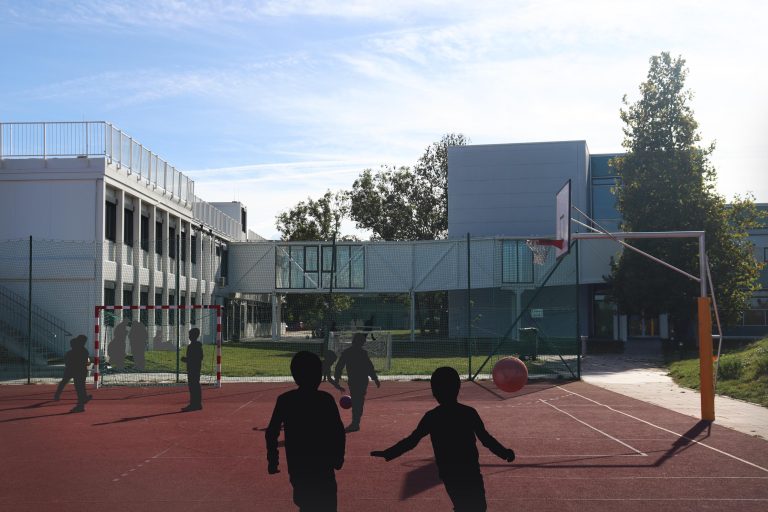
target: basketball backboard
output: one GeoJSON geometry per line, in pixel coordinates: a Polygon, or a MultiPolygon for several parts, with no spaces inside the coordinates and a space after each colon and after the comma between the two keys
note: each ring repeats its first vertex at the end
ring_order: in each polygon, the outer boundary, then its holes
{"type": "Polygon", "coordinates": [[[568,180],[558,192],[556,196],[556,239],[563,242],[560,246],[555,246],[555,254],[557,258],[560,258],[569,252],[571,235],[571,180],[568,180]]]}

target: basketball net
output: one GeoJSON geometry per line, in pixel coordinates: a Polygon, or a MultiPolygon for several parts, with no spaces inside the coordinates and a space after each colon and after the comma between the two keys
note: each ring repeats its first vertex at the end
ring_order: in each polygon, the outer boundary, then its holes
{"type": "Polygon", "coordinates": [[[530,239],[525,241],[527,246],[533,253],[533,263],[537,265],[543,265],[546,260],[549,246],[562,247],[562,240],[542,239],[530,239]]]}

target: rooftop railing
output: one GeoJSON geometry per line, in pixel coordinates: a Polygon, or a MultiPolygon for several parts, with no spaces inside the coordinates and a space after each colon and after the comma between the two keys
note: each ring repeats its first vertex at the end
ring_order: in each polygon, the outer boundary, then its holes
{"type": "Polygon", "coordinates": [[[238,241],[241,232],[240,223],[195,196],[194,182],[173,166],[130,136],[110,123],[102,121],[84,121],[80,122],[22,122],[0,123],[0,160],[18,158],[103,157],[149,188],[193,210],[193,215],[199,220],[221,234],[238,241]]]}

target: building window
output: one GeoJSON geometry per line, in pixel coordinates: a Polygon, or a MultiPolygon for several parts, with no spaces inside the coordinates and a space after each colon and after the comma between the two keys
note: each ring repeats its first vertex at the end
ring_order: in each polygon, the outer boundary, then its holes
{"type": "Polygon", "coordinates": [[[163,254],[163,227],[162,222],[155,222],[155,250],[156,254],[161,255],[163,254]]]}
{"type": "MultiPolygon", "coordinates": [[[[169,320],[168,325],[172,325],[171,326],[175,325],[175,322],[177,310],[175,309],[170,309],[168,312],[168,318],[169,320]]],[[[174,294],[170,294],[168,295],[169,305],[176,305],[176,298],[174,294]]]]}
{"type": "Polygon", "coordinates": [[[602,227],[610,231],[618,229],[621,217],[616,206],[617,198],[615,193],[619,183],[618,178],[601,178],[592,180],[592,218],[596,220],[602,227]]]}
{"type": "MultiPolygon", "coordinates": [[[[123,289],[123,305],[124,307],[133,305],[133,294],[132,290],[128,289],[123,289]]],[[[133,311],[129,309],[123,309],[123,318],[129,320],[133,319],[133,311]]]]}
{"type": "Polygon", "coordinates": [[[768,290],[763,290],[756,292],[750,300],[748,309],[744,311],[743,318],[742,316],[743,325],[748,326],[768,326],[768,290]]]}
{"type": "Polygon", "coordinates": [[[333,258],[333,246],[322,246],[322,286],[325,288],[330,288],[331,282],[331,276],[335,276],[335,280],[333,284],[333,288],[355,288],[359,289],[365,287],[365,266],[364,247],[361,245],[336,245],[336,252],[335,269],[333,258]]]}
{"type": "Polygon", "coordinates": [[[181,248],[181,261],[186,261],[187,257],[187,234],[184,230],[181,234],[181,242],[180,240],[181,248]]]}
{"type": "MultiPolygon", "coordinates": [[[[149,311],[145,309],[140,310],[140,322],[145,325],[148,325],[149,315],[149,311]]],[[[144,306],[148,306],[148,291],[143,291],[143,289],[140,293],[140,305],[144,306]]]]}
{"type": "Polygon", "coordinates": [[[315,245],[311,246],[287,245],[276,247],[276,287],[281,288],[304,289],[318,289],[319,263],[319,247],[315,245]]]}
{"type": "Polygon", "coordinates": [[[116,241],[116,204],[106,201],[105,204],[105,239],[114,242],[116,241]]]}
{"type": "Polygon", "coordinates": [[[141,215],[140,222],[140,233],[141,249],[146,252],[150,251],[149,250],[149,217],[147,216],[141,215]]]}
{"type": "MultiPolygon", "coordinates": [[[[162,325],[162,309],[155,309],[155,325],[162,325]]],[[[158,306],[163,305],[162,300],[162,291],[157,291],[156,289],[155,296],[155,305],[158,306]]]]}
{"type": "Polygon", "coordinates": [[[241,228],[243,233],[247,233],[247,213],[245,209],[246,208],[241,208],[241,228]]]}
{"type": "Polygon", "coordinates": [[[176,229],[173,227],[169,227],[169,256],[172,260],[176,258],[176,247],[177,243],[176,234],[176,229]]]}
{"type": "Polygon", "coordinates": [[[193,264],[197,264],[197,237],[196,235],[192,235],[191,240],[191,263],[193,264]]]}
{"type": "Polygon", "coordinates": [[[123,225],[124,233],[124,243],[129,246],[133,248],[134,242],[133,211],[128,209],[124,209],[124,227],[123,225]]]}
{"type": "Polygon", "coordinates": [[[530,249],[526,245],[525,240],[504,240],[502,247],[502,282],[507,284],[522,283],[532,283],[534,278],[533,259],[533,255],[530,249]]]}

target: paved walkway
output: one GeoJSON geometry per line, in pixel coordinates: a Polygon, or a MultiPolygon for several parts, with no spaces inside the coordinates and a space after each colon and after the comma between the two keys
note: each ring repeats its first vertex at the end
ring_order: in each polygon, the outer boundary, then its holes
{"type": "MultiPolygon", "coordinates": [[[[586,355],[582,363],[582,378],[585,382],[637,399],[697,418],[701,417],[700,395],[697,391],[681,387],[675,384],[660,360],[652,356],[632,355],[586,355]]],[[[768,440],[768,408],[738,400],[720,396],[715,397],[715,423],[741,432],[768,440]]]]}

